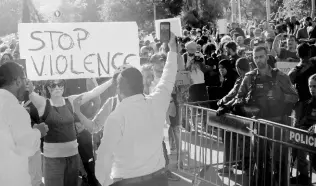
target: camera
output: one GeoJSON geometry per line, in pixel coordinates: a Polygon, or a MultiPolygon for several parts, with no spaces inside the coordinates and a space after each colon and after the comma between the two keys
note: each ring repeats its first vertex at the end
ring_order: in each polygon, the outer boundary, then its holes
{"type": "Polygon", "coordinates": [[[195,55],[194,57],[194,61],[197,62],[203,62],[204,61],[203,57],[199,56],[200,55],[195,55]]]}

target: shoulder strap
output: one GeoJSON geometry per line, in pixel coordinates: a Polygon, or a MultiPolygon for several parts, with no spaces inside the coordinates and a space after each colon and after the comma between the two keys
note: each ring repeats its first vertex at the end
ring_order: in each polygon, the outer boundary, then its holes
{"type": "Polygon", "coordinates": [[[115,96],[113,99],[111,112],[113,112],[115,110],[117,103],[117,98],[115,96]]]}
{"type": "Polygon", "coordinates": [[[272,77],[275,82],[277,75],[279,71],[277,68],[273,68],[275,69],[272,69],[272,77]]]}
{"type": "Polygon", "coordinates": [[[65,103],[67,107],[71,112],[72,113],[74,113],[73,108],[68,98],[65,98],[65,103]]]}

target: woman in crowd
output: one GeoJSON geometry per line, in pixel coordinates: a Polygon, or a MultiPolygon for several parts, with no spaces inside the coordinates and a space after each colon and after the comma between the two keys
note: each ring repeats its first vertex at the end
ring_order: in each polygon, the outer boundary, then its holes
{"type": "Polygon", "coordinates": [[[219,85],[220,83],[219,95],[218,99],[220,99],[229,93],[230,91],[233,87],[235,82],[238,77],[238,75],[231,66],[231,62],[228,60],[221,60],[219,63],[218,67],[219,69],[219,85]]]}
{"type": "MultiPolygon", "coordinates": [[[[80,95],[75,95],[67,97],[63,97],[65,82],[64,80],[50,80],[52,81],[47,81],[46,88],[48,98],[42,97],[33,91],[33,86],[29,86],[28,90],[30,94],[29,97],[32,102],[37,109],[40,117],[49,127],[49,131],[47,135],[44,139],[44,145],[43,150],[44,155],[43,164],[45,184],[47,186],[61,186],[78,185],[78,177],[79,161],[77,137],[76,136],[77,132],[75,126],[75,118],[73,110],[73,100],[80,95]]],[[[81,94],[83,104],[95,97],[99,96],[103,92],[113,83],[110,79],[109,81],[95,88],[91,91],[81,94]]]]}
{"type": "Polygon", "coordinates": [[[4,53],[1,58],[0,62],[0,66],[1,65],[9,61],[12,61],[13,60],[13,56],[9,53],[4,53]]]}

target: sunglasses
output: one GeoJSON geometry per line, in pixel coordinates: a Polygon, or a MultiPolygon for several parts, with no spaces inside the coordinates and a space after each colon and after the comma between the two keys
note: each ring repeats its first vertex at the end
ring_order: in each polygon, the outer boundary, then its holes
{"type": "Polygon", "coordinates": [[[60,88],[64,88],[65,84],[64,82],[61,82],[57,83],[53,83],[49,85],[51,88],[56,88],[58,86],[60,88]]]}

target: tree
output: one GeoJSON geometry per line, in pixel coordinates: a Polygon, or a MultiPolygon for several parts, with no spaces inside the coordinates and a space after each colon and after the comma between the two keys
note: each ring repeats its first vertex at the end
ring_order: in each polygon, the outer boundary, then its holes
{"type": "Polygon", "coordinates": [[[288,17],[292,15],[294,15],[298,17],[299,18],[301,18],[305,16],[310,16],[311,7],[311,3],[310,0],[287,0],[284,4],[283,13],[281,14],[285,17],[288,17]]]}
{"type": "MultiPolygon", "coordinates": [[[[100,18],[104,21],[136,21],[141,28],[149,22],[153,23],[154,15],[153,6],[153,0],[105,0],[102,6],[101,5],[100,18]]],[[[160,19],[174,17],[180,15],[182,10],[183,0],[159,0],[161,1],[156,0],[156,11],[157,19],[160,19]]]]}
{"type": "Polygon", "coordinates": [[[215,22],[219,17],[220,19],[223,15],[223,7],[227,7],[227,1],[215,0],[197,0],[199,1],[193,0],[187,0],[185,6],[185,8],[183,12],[182,21],[186,24],[191,25],[195,27],[200,27],[210,22],[215,22]]]}
{"type": "Polygon", "coordinates": [[[39,0],[33,0],[35,5],[35,6],[41,15],[49,22],[78,22],[82,21],[83,17],[82,18],[83,13],[85,10],[87,5],[86,0],[68,0],[56,1],[46,0],[43,2],[39,0]]]}
{"type": "Polygon", "coordinates": [[[0,3],[0,13],[1,11],[0,18],[0,26],[1,24],[0,31],[0,36],[2,36],[13,33],[17,32],[17,25],[21,17],[22,13],[22,4],[20,0],[1,0],[0,3]]]}

